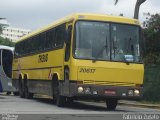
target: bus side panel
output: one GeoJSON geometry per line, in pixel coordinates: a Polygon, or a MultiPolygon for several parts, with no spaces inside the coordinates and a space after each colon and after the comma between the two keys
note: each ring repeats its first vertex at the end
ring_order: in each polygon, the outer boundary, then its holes
{"type": "Polygon", "coordinates": [[[58,73],[60,81],[61,80],[63,79],[63,67],[64,53],[64,49],[58,49],[60,50],[55,50],[47,52],[42,53],[35,55],[25,57],[14,60],[13,67],[13,84],[16,80],[15,85],[17,85],[18,79],[19,74],[21,73],[28,76],[27,81],[28,87],[30,92],[35,93],[41,93],[45,94],[52,95],[52,88],[51,90],[52,82],[52,74],[54,73],[58,73]]]}

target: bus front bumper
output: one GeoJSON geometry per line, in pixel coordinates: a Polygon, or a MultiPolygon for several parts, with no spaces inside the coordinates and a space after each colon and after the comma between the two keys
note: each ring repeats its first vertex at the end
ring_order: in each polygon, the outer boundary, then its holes
{"type": "Polygon", "coordinates": [[[88,98],[95,98],[100,99],[113,98],[130,100],[128,99],[133,100],[137,100],[142,99],[143,92],[142,87],[128,86],[108,86],[102,85],[104,86],[100,85],[87,85],[81,84],[83,85],[77,85],[73,84],[71,85],[70,86],[70,97],[88,98]]]}

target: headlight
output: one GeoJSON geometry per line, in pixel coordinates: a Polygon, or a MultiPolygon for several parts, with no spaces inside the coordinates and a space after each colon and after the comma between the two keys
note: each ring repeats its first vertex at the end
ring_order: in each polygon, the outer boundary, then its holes
{"type": "Polygon", "coordinates": [[[140,95],[140,91],[136,89],[134,91],[134,95],[137,96],[139,96],[140,95]]]}
{"type": "Polygon", "coordinates": [[[99,93],[97,91],[93,91],[93,94],[96,95],[99,93]]]}
{"type": "Polygon", "coordinates": [[[78,93],[82,93],[83,91],[83,87],[78,87],[78,93]]]}

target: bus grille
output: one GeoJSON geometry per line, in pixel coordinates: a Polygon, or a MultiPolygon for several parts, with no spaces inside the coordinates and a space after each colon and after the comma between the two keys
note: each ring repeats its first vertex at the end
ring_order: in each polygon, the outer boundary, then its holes
{"type": "Polygon", "coordinates": [[[137,84],[132,83],[118,82],[104,81],[99,81],[89,80],[85,80],[84,79],[83,84],[88,84],[101,85],[115,86],[119,85],[120,86],[134,86],[137,84]]]}

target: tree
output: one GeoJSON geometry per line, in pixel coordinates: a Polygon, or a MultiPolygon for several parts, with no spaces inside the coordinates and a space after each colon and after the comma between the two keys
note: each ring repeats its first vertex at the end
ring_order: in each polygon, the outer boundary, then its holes
{"type": "MultiPolygon", "coordinates": [[[[0,23],[0,36],[2,33],[2,25],[0,23]]],[[[0,18],[0,20],[6,19],[4,18],[0,18]]]]}
{"type": "Polygon", "coordinates": [[[145,29],[143,30],[144,34],[144,36],[146,44],[146,48],[145,63],[148,64],[159,64],[160,66],[160,14],[150,15],[149,13],[147,19],[144,23],[144,25],[145,29]]]}
{"type": "Polygon", "coordinates": [[[4,38],[0,36],[0,45],[4,45],[14,47],[15,43],[11,42],[9,39],[5,38],[4,38]]]}
{"type": "MultiPolygon", "coordinates": [[[[139,11],[140,5],[146,1],[147,0],[137,0],[135,7],[134,14],[134,18],[137,19],[139,18],[139,11]]],[[[115,0],[115,6],[117,4],[119,0],[115,0]]]]}
{"type": "Polygon", "coordinates": [[[2,25],[0,25],[0,36],[2,33],[2,25]]]}

